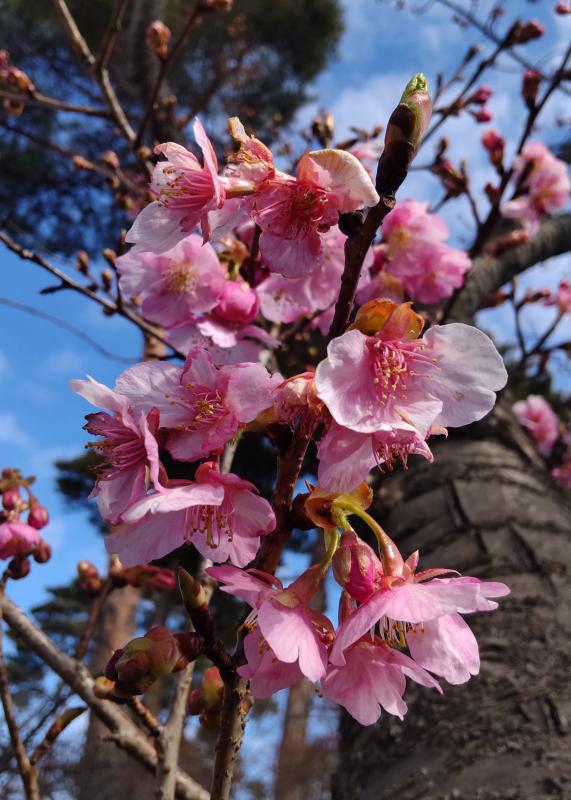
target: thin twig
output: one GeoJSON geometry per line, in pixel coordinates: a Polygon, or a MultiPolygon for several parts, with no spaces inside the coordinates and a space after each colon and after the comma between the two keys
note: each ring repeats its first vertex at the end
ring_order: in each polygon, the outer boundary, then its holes
{"type": "MultiPolygon", "coordinates": [[[[138,761],[150,772],[154,775],[157,765],[157,755],[154,747],[143,734],[130,717],[115,703],[97,697],[94,690],[94,682],[87,668],[80,662],[61,651],[40,629],[36,627],[21,609],[6,597],[0,598],[0,602],[5,620],[12,630],[87,704],[92,711],[110,730],[110,738],[122,749],[138,761]]],[[[179,769],[177,773],[176,787],[176,797],[180,800],[209,800],[209,793],[183,771],[179,769]]]]}
{"type": "Polygon", "coordinates": [[[46,96],[36,92],[32,94],[26,93],[17,93],[0,89],[0,97],[12,101],[19,103],[24,103],[53,109],[59,111],[103,118],[110,118],[110,111],[102,107],[101,109],[88,106],[70,103],[59,99],[46,96]]]}
{"type": "Polygon", "coordinates": [[[131,364],[135,363],[139,359],[122,356],[113,353],[100,345],[93,339],[86,334],[79,328],[57,317],[47,313],[35,307],[20,303],[4,297],[0,296],[0,304],[30,315],[36,318],[43,319],[73,334],[87,343],[103,356],[120,363],[131,364]]]}
{"type": "Polygon", "coordinates": [[[116,303],[102,296],[87,286],[82,285],[38,254],[20,245],[0,230],[0,240],[13,252],[24,260],[31,261],[44,269],[57,278],[61,285],[57,288],[73,290],[87,297],[100,305],[109,312],[118,314],[127,319],[144,332],[170,348],[176,356],[184,360],[184,355],[165,340],[156,328],[126,306],[120,306],[116,303]]]}
{"type": "Polygon", "coordinates": [[[176,784],[176,771],[187,710],[188,700],[194,672],[194,661],[184,669],[178,679],[170,705],[168,722],[157,738],[157,750],[159,758],[157,773],[157,790],[155,795],[157,800],[174,800],[176,784]]]}
{"type": "Polygon", "coordinates": [[[157,78],[149,96],[138,131],[135,138],[134,143],[135,148],[139,147],[142,142],[145,131],[153,113],[154,108],[162,86],[168,71],[173,61],[178,54],[200,14],[200,1],[196,0],[189,13],[187,20],[169,51],[166,57],[162,60],[157,78]]]}
{"type": "Polygon", "coordinates": [[[124,15],[130,0],[117,0],[115,5],[100,47],[100,52],[97,63],[99,69],[107,69],[116,41],[118,35],[121,29],[124,15]]]}
{"type": "Polygon", "coordinates": [[[2,583],[0,587],[0,699],[3,707],[6,724],[9,732],[12,749],[14,753],[24,789],[26,800],[40,800],[36,769],[31,763],[21,739],[9,686],[8,672],[3,653],[3,633],[2,612],[4,592],[5,587],[2,583]]]}
{"type": "Polygon", "coordinates": [[[86,654],[100,614],[107,599],[112,589],[112,585],[111,581],[108,577],[103,583],[100,591],[91,604],[88,615],[88,618],[84,629],[75,649],[74,655],[76,659],[81,660],[86,654]]]}
{"type": "Polygon", "coordinates": [[[53,745],[58,736],[63,732],[67,726],[88,709],[84,706],[80,707],[76,707],[65,710],[55,722],[51,725],[42,741],[35,749],[30,759],[32,766],[35,766],[46,754],[53,745]]]}

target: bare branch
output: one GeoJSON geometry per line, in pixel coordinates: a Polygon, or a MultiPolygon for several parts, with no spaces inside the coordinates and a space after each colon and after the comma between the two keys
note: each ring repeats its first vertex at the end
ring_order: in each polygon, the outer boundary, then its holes
{"type": "Polygon", "coordinates": [[[37,773],[27,754],[20,735],[9,685],[8,671],[3,653],[3,646],[2,601],[5,587],[2,583],[0,587],[0,699],[4,711],[4,715],[9,734],[12,747],[24,789],[26,800],[40,800],[37,778],[37,773]]]}
{"type": "MultiPolygon", "coordinates": [[[[93,712],[110,729],[110,738],[121,748],[154,774],[157,767],[157,755],[155,749],[125,712],[113,702],[99,698],[95,693],[93,679],[84,665],[61,651],[57,647],[48,637],[31,622],[20,608],[4,596],[1,600],[4,618],[12,630],[88,705],[93,712]]],[[[180,800],[209,800],[209,793],[183,771],[178,769],[176,779],[176,797],[180,800]]]]}
{"type": "Polygon", "coordinates": [[[20,245],[0,230],[0,240],[13,252],[21,258],[33,262],[59,279],[61,286],[57,288],[73,290],[87,297],[102,306],[108,313],[119,314],[134,324],[142,331],[170,348],[176,356],[184,360],[184,356],[165,340],[158,329],[129,308],[112,301],[102,296],[92,289],[79,283],[57,267],[38,254],[20,245]]]}
{"type": "Polygon", "coordinates": [[[55,722],[51,725],[42,741],[35,749],[31,757],[31,764],[36,765],[45,755],[53,745],[58,736],[62,733],[69,724],[87,710],[86,707],[74,707],[64,711],[55,722]]]}
{"type": "Polygon", "coordinates": [[[571,251],[571,213],[553,218],[547,218],[542,222],[539,232],[528,242],[506,252],[500,257],[483,256],[475,260],[464,285],[450,307],[446,316],[447,321],[470,321],[487,296],[494,292],[516,275],[536,264],[555,256],[571,251]]]}
{"type": "Polygon", "coordinates": [[[117,0],[101,45],[100,52],[97,65],[100,70],[106,70],[108,66],[116,41],[118,35],[121,29],[124,15],[130,0],[117,0]]]}
{"type": "Polygon", "coordinates": [[[23,103],[45,107],[60,111],[104,118],[110,118],[110,112],[104,108],[95,108],[88,106],[70,103],[35,92],[33,94],[25,93],[17,93],[0,89],[0,97],[19,103],[23,103]]]}

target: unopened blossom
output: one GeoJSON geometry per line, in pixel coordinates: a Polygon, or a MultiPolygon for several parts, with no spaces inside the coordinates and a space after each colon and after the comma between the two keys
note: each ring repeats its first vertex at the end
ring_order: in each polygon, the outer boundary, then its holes
{"type": "Polygon", "coordinates": [[[270,270],[291,278],[298,277],[312,271],[319,265],[323,257],[322,234],[337,223],[339,214],[355,210],[363,206],[374,206],[378,201],[379,197],[365,169],[356,158],[346,151],[329,149],[309,152],[303,155],[298,164],[296,178],[278,178],[266,181],[260,188],[255,199],[253,215],[262,232],[259,243],[261,256],[270,270]]]}
{"type": "Polygon", "coordinates": [[[376,532],[381,550],[383,573],[379,587],[355,611],[345,618],[338,629],[330,656],[331,664],[345,666],[347,649],[378,627],[380,639],[388,645],[408,646],[412,657],[420,666],[446,678],[451,683],[463,683],[479,670],[478,648],[474,636],[460,615],[480,611],[493,611],[498,605],[491,599],[509,594],[509,588],[503,583],[482,581],[472,577],[441,577],[451,570],[431,569],[416,573],[419,555],[416,551],[405,561],[392,541],[377,524],[376,532]]]}
{"type": "Polygon", "coordinates": [[[217,303],[212,312],[212,317],[220,322],[234,324],[240,327],[246,326],[253,322],[258,315],[260,304],[256,293],[246,281],[239,278],[232,281],[226,281],[217,303]]]}
{"type": "Polygon", "coordinates": [[[507,218],[519,220],[532,234],[537,232],[541,217],[562,210],[567,204],[571,191],[571,184],[566,163],[555,157],[546,146],[538,142],[526,144],[521,154],[514,159],[513,168],[513,180],[520,196],[506,203],[501,209],[502,215],[507,218]]]}
{"type": "Polygon", "coordinates": [[[152,485],[158,486],[160,465],[156,438],[159,425],[158,410],[152,409],[134,411],[125,397],[92,379],[70,381],[71,388],[89,402],[110,412],[101,412],[87,415],[86,430],[100,439],[91,445],[101,461],[97,466],[97,479],[90,498],[96,497],[100,513],[105,520],[112,524],[118,523],[124,511],[135,501],[141,498],[146,492],[148,474],[152,485]]]}
{"type": "Polygon", "coordinates": [[[545,305],[552,306],[556,306],[561,313],[571,313],[571,284],[567,280],[562,280],[559,285],[557,290],[545,301],[545,305]]]}
{"type": "Polygon", "coordinates": [[[120,277],[120,287],[124,295],[131,298],[141,294],[143,299],[141,310],[145,317],[168,327],[186,321],[194,315],[209,311],[217,305],[226,288],[226,272],[212,246],[208,243],[204,244],[199,236],[191,234],[163,254],[133,250],[117,259],[116,264],[120,277]]]}
{"type": "Polygon", "coordinates": [[[483,107],[477,111],[472,111],[470,112],[473,117],[477,123],[482,124],[490,122],[493,118],[493,114],[487,107],[483,107]]]}
{"type": "Polygon", "coordinates": [[[488,86],[479,86],[465,101],[466,105],[467,104],[485,105],[492,96],[493,94],[493,89],[488,86]]]}
{"type": "Polygon", "coordinates": [[[503,160],[505,148],[505,140],[495,129],[489,129],[482,134],[481,139],[482,146],[489,154],[492,164],[497,165],[501,165],[503,160]]]}
{"type": "Polygon", "coordinates": [[[235,435],[239,428],[254,420],[261,411],[272,405],[273,386],[282,379],[278,376],[271,376],[262,364],[242,363],[217,368],[208,352],[201,348],[194,348],[189,354],[182,368],[160,362],[145,362],[128,369],[119,376],[116,386],[117,392],[125,396],[135,409],[147,412],[155,406],[159,411],[161,428],[167,428],[166,447],[176,460],[191,461],[207,456],[214,450],[221,448],[235,435]]]}
{"type": "Polygon", "coordinates": [[[154,20],[147,27],[145,36],[146,44],[159,58],[163,59],[167,56],[168,50],[168,46],[171,36],[171,30],[160,20],[154,20]]]}
{"type": "MultiPolygon", "coordinates": [[[[254,609],[243,625],[251,631],[243,642],[246,651],[255,644],[258,649],[267,646],[276,662],[288,665],[297,665],[301,673],[314,682],[324,675],[327,667],[327,642],[331,639],[332,625],[328,619],[310,607],[311,600],[317,590],[322,577],[321,565],[315,565],[307,570],[289,586],[285,589],[277,578],[258,571],[254,574],[228,566],[208,568],[207,572],[222,584],[220,588],[225,592],[241,598],[254,609]],[[246,641],[252,636],[256,637],[246,650],[246,641]]],[[[272,672],[268,659],[257,659],[243,668],[239,668],[240,673],[254,678],[254,666],[261,670],[263,678],[261,691],[266,693],[274,681],[279,683],[283,678],[292,679],[298,674],[295,670],[284,670],[276,664],[276,672],[272,672]]]]}
{"type": "Polygon", "coordinates": [[[214,462],[205,462],[197,469],[194,482],[176,481],[156,493],[150,494],[130,507],[123,517],[125,523],[105,539],[108,553],[117,554],[126,567],[149,562],[166,555],[184,544],[193,544],[203,556],[217,562],[231,561],[241,567],[253,560],[259,547],[261,537],[272,531],[275,526],[275,517],[268,501],[260,497],[255,486],[230,473],[221,473],[214,462]]]}
{"type": "Polygon", "coordinates": [[[194,154],[182,146],[172,142],[158,145],[154,152],[165,156],[167,160],[161,161],[155,166],[151,182],[151,189],[159,198],[145,207],[136,219],[126,238],[127,242],[135,244],[138,250],[162,253],[170,249],[200,225],[203,236],[207,240],[210,229],[207,213],[223,206],[229,191],[249,192],[250,188],[218,175],[218,161],[212,145],[200,121],[196,118],[193,129],[196,141],[202,152],[203,161],[202,165],[194,154]]]}
{"type": "Polygon", "coordinates": [[[9,520],[0,524],[0,559],[6,559],[16,557],[34,550],[41,542],[38,529],[32,526],[18,520],[9,520]]]}
{"type": "Polygon", "coordinates": [[[549,456],[559,435],[559,420],[548,401],[541,395],[529,395],[526,399],[516,402],[512,408],[518,420],[528,433],[535,443],[540,453],[545,456],[549,456]]]}
{"type": "Polygon", "coordinates": [[[379,587],[383,572],[381,562],[373,549],[352,530],[346,530],[343,534],[332,559],[333,573],[338,584],[353,598],[358,601],[363,602],[379,587]]]}
{"type": "MultiPolygon", "coordinates": [[[[311,272],[297,278],[288,278],[275,272],[255,287],[260,299],[262,313],[266,319],[276,322],[289,323],[319,311],[324,311],[333,307],[339,294],[345,261],[344,246],[347,237],[335,226],[321,236],[322,256],[319,265],[311,272]]],[[[373,251],[369,250],[365,257],[359,279],[358,290],[365,288],[370,281],[370,268],[373,262],[373,251]]]]}
{"type": "Polygon", "coordinates": [[[489,412],[495,403],[495,392],[505,385],[507,375],[503,362],[491,340],[476,328],[459,323],[432,327],[419,339],[424,321],[405,304],[398,306],[390,301],[372,301],[361,308],[353,328],[329,343],[326,358],[317,367],[315,381],[318,396],[325,404],[336,423],[359,433],[394,432],[415,430],[423,440],[433,427],[457,427],[476,421],[489,412]]]}
{"type": "Polygon", "coordinates": [[[383,709],[389,713],[403,719],[407,711],[407,706],[403,699],[407,677],[426,687],[440,689],[439,685],[429,673],[408,656],[389,646],[377,636],[371,640],[363,639],[352,645],[345,653],[345,665],[341,666],[330,665],[325,676],[321,679],[321,691],[324,696],[344,707],[348,713],[362,725],[371,725],[378,721],[383,709]]]}

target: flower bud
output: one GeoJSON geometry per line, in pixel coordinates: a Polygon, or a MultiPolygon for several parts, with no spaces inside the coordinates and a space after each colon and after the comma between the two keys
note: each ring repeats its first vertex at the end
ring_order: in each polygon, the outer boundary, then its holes
{"type": "Polygon", "coordinates": [[[40,540],[39,544],[37,545],[32,554],[35,561],[40,564],[47,563],[50,559],[52,554],[52,550],[50,545],[43,540],[40,540]]]}
{"type": "Polygon", "coordinates": [[[116,153],[112,150],[106,150],[100,155],[100,159],[102,163],[109,167],[110,169],[115,170],[119,168],[119,159],[116,153]]]}
{"type": "Polygon", "coordinates": [[[556,13],[560,15],[564,15],[571,14],[571,4],[563,2],[558,2],[554,9],[556,13]]]}
{"type": "Polygon", "coordinates": [[[19,487],[17,486],[11,486],[4,490],[2,494],[2,500],[3,508],[7,511],[19,510],[22,500],[19,487]]]}
{"type": "Polygon", "coordinates": [[[48,524],[49,520],[49,515],[47,509],[46,509],[36,501],[32,503],[27,519],[27,523],[38,530],[40,530],[48,524]]]}
{"type": "Polygon", "coordinates": [[[259,300],[255,291],[251,288],[247,282],[239,279],[235,281],[227,281],[217,305],[212,312],[213,316],[219,320],[225,322],[233,323],[243,326],[248,325],[257,317],[259,309],[259,300]]]}
{"type": "Polygon", "coordinates": [[[76,567],[78,575],[81,580],[94,579],[99,578],[99,572],[96,566],[90,562],[85,560],[78,562],[76,567]]]}
{"type": "Polygon", "coordinates": [[[380,192],[389,195],[394,194],[403,181],[421,143],[432,114],[432,107],[426,78],[419,72],[409,82],[404,91],[399,104],[390,116],[385,134],[384,149],[379,162],[377,174],[377,187],[380,192]]]}
{"type": "Polygon", "coordinates": [[[466,192],[466,176],[459,172],[448,159],[442,159],[437,161],[432,165],[431,170],[439,178],[449,197],[456,197],[466,192]]]}
{"type": "Polygon", "coordinates": [[[27,558],[16,557],[9,562],[6,571],[9,578],[13,580],[19,580],[25,578],[30,573],[31,567],[29,559],[27,558]]]}
{"type": "Polygon", "coordinates": [[[184,568],[179,568],[178,573],[178,579],[179,587],[185,609],[196,630],[206,638],[211,638],[213,631],[213,621],[208,606],[208,602],[205,590],[201,583],[194,578],[184,568]]]}
{"type": "Polygon", "coordinates": [[[145,692],[160,676],[179,671],[187,665],[188,661],[180,651],[176,637],[166,628],[162,626],[153,627],[143,636],[132,640],[123,648],[115,652],[109,661],[105,669],[105,677],[115,682],[114,694],[120,697],[128,697],[145,692]]]}
{"type": "Polygon", "coordinates": [[[35,90],[35,85],[27,75],[26,73],[16,67],[8,67],[5,78],[7,83],[12,86],[20,92],[25,93],[33,94],[35,90]]]}
{"type": "Polygon", "coordinates": [[[541,37],[545,33],[545,28],[536,19],[525,23],[516,22],[513,26],[509,35],[508,42],[510,45],[519,44],[524,44],[528,42],[541,37]]]}
{"type": "Polygon", "coordinates": [[[492,205],[497,205],[501,198],[501,192],[500,187],[493,185],[490,181],[485,184],[484,190],[489,200],[492,205]]]}
{"type": "Polygon", "coordinates": [[[379,579],[382,575],[382,566],[380,560],[369,545],[362,541],[352,529],[343,533],[340,543],[332,559],[333,573],[337,582],[351,597],[360,602],[364,602],[378,587],[379,579]]]}
{"type": "Polygon", "coordinates": [[[165,59],[168,53],[168,44],[171,37],[171,31],[161,20],[153,20],[146,29],[146,44],[160,59],[165,59]]]}
{"type": "Polygon", "coordinates": [[[499,256],[508,251],[521,244],[528,242],[530,238],[529,230],[524,228],[520,228],[497,238],[486,245],[485,250],[486,253],[493,256],[499,256]]]}
{"type": "Polygon", "coordinates": [[[481,141],[483,147],[488,152],[492,163],[497,166],[501,165],[503,160],[505,147],[505,139],[498,134],[494,129],[490,129],[482,134],[481,141]]]}
{"type": "Polygon", "coordinates": [[[489,109],[484,107],[475,112],[472,111],[471,113],[473,117],[478,123],[483,124],[489,122],[493,119],[493,115],[489,109]]]}
{"type": "Polygon", "coordinates": [[[492,88],[487,86],[481,86],[471,95],[466,99],[465,103],[468,104],[484,105],[489,100],[493,93],[492,88]]]}
{"type": "Polygon", "coordinates": [[[350,329],[356,329],[367,335],[377,335],[386,340],[391,339],[405,341],[411,341],[419,337],[425,322],[420,315],[413,311],[410,302],[398,304],[390,300],[384,299],[369,300],[361,306],[350,329]]]}
{"type": "Polygon", "coordinates": [[[313,135],[318,141],[323,148],[327,148],[331,146],[334,134],[334,118],[332,114],[324,112],[319,114],[312,120],[311,131],[313,135]]]}
{"type": "Polygon", "coordinates": [[[217,14],[225,14],[231,12],[233,5],[233,0],[200,0],[200,8],[204,11],[210,11],[217,14]]]}
{"type": "Polygon", "coordinates": [[[526,105],[529,109],[533,109],[535,106],[539,88],[542,78],[540,74],[537,70],[531,69],[524,73],[521,92],[526,105]]]}
{"type": "Polygon", "coordinates": [[[205,670],[202,677],[202,694],[205,707],[210,710],[213,710],[221,705],[224,688],[224,684],[218,668],[214,666],[205,670]]]}
{"type": "Polygon", "coordinates": [[[110,699],[113,695],[114,685],[115,685],[113,681],[104,676],[99,676],[95,678],[93,685],[93,689],[95,696],[101,699],[110,699]]]}

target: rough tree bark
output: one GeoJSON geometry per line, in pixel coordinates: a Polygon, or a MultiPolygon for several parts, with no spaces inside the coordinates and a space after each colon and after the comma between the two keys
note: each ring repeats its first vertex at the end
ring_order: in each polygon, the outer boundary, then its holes
{"type": "Polygon", "coordinates": [[[507,409],[501,407],[488,420],[435,447],[435,464],[422,464],[382,482],[378,502],[382,522],[406,554],[421,547],[421,566],[453,566],[467,574],[506,581],[513,590],[497,612],[468,618],[480,643],[482,663],[481,674],[465,686],[447,686],[443,696],[410,686],[407,693],[410,710],[403,723],[384,714],[377,726],[362,728],[345,715],[341,725],[340,763],[334,785],[333,800],[382,800],[397,797],[401,800],[442,800],[454,798],[534,800],[571,797],[571,760],[569,756],[568,720],[571,713],[571,692],[568,680],[571,659],[569,603],[571,599],[568,571],[571,563],[571,514],[507,409]]]}
{"type": "MultiPolygon", "coordinates": [[[[421,567],[451,566],[466,574],[505,581],[513,591],[496,612],[467,618],[479,641],[482,663],[480,675],[462,687],[446,686],[443,696],[409,685],[406,697],[410,710],[403,723],[385,714],[376,726],[364,728],[343,714],[340,732],[339,765],[333,783],[333,800],[387,800],[398,796],[399,800],[508,800],[536,800],[571,797],[571,759],[569,755],[568,721],[571,713],[571,693],[568,680],[571,657],[570,632],[571,509],[553,483],[541,459],[511,414],[509,398],[503,398],[491,415],[480,424],[460,430],[434,446],[435,464],[413,462],[408,472],[398,471],[380,480],[376,500],[378,518],[406,555],[421,548],[421,567]]],[[[465,286],[448,307],[447,321],[470,322],[484,298],[518,273],[550,257],[571,251],[571,214],[543,221],[540,232],[531,242],[495,259],[485,256],[476,259],[465,286]]]]}

